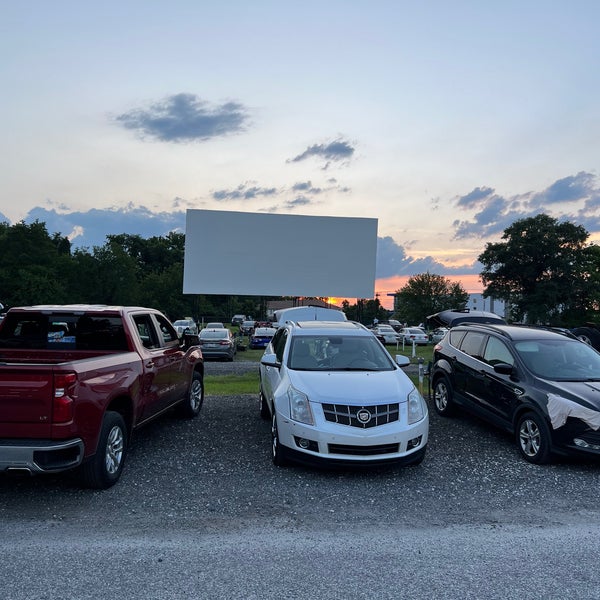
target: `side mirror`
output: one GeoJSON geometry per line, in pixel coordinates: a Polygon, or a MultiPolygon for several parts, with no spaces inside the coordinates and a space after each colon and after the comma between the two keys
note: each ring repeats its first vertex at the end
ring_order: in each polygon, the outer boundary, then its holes
{"type": "Polygon", "coordinates": [[[278,368],[282,365],[281,364],[277,359],[276,355],[274,354],[269,353],[262,356],[261,363],[262,365],[278,368]]]}
{"type": "Polygon", "coordinates": [[[180,344],[183,347],[197,346],[200,343],[198,334],[184,333],[181,338],[180,344]]]}
{"type": "Polygon", "coordinates": [[[513,366],[507,363],[505,363],[501,362],[494,365],[494,368],[493,366],[495,372],[504,375],[512,375],[513,373],[513,366]]]}
{"type": "Polygon", "coordinates": [[[411,360],[407,357],[403,355],[396,355],[395,360],[396,360],[396,364],[401,367],[405,367],[409,365],[411,360]]]}

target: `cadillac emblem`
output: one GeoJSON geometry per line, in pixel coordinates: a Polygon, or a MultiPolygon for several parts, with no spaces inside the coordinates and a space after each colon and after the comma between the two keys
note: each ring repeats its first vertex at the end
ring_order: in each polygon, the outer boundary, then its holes
{"type": "Polygon", "coordinates": [[[361,409],[357,411],[356,416],[357,420],[362,424],[366,424],[370,421],[372,416],[369,410],[365,409],[366,408],[361,408],[361,409]]]}

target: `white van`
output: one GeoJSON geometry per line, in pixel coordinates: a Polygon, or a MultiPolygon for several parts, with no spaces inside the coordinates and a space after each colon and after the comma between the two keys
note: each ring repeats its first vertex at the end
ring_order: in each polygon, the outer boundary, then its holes
{"type": "Polygon", "coordinates": [[[274,319],[276,322],[275,326],[282,325],[289,321],[293,322],[306,321],[333,321],[338,322],[347,320],[345,313],[340,310],[314,306],[301,306],[285,309],[281,309],[274,312],[274,319]]]}

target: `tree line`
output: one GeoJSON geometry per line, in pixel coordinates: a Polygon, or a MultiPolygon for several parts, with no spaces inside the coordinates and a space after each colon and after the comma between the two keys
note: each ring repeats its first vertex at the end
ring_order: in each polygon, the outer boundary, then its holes
{"type": "MultiPolygon", "coordinates": [[[[237,313],[263,316],[267,298],[182,294],[185,234],[176,233],[148,238],[129,234],[107,235],[105,245],[73,249],[68,238],[57,233],[50,235],[44,223],[37,221],[30,224],[20,222],[14,225],[0,222],[0,302],[6,306],[37,304],[86,303],[151,306],[159,309],[173,319],[188,315],[196,318],[205,315],[224,320],[237,313]]],[[[483,267],[480,275],[483,285],[483,296],[505,300],[510,321],[532,324],[549,324],[568,327],[595,320],[600,308],[600,247],[589,242],[590,235],[583,226],[540,214],[533,217],[518,220],[505,229],[500,242],[488,243],[478,258],[483,267]]],[[[460,283],[437,274],[423,273],[409,278],[407,284],[397,291],[395,318],[406,323],[420,323],[426,316],[445,309],[465,307],[469,296],[460,283]]],[[[367,323],[388,318],[389,314],[376,298],[342,306],[349,318],[367,323]]]]}

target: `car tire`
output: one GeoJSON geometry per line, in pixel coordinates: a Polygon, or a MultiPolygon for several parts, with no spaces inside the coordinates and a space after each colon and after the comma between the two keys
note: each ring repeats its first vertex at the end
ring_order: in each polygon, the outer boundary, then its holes
{"type": "Polygon", "coordinates": [[[276,414],[274,410],[272,418],[271,434],[272,442],[272,458],[273,464],[279,467],[284,467],[287,463],[284,447],[280,443],[278,433],[276,414]]]}
{"type": "Polygon", "coordinates": [[[433,403],[435,411],[440,415],[446,417],[452,416],[455,412],[455,405],[453,401],[453,391],[449,380],[445,375],[435,379],[433,391],[433,403]]]}
{"type": "Polygon", "coordinates": [[[263,393],[261,389],[259,392],[260,414],[261,418],[265,420],[269,419],[271,414],[267,403],[263,393]]]}
{"type": "Polygon", "coordinates": [[[588,327],[580,327],[572,329],[572,333],[580,340],[591,346],[595,349],[600,351],[600,332],[592,328],[588,327]]]}
{"type": "Polygon", "coordinates": [[[83,484],[87,487],[98,489],[107,489],[116,483],[121,475],[126,457],[128,436],[125,422],[121,414],[111,411],[107,411],[103,419],[98,444],[95,455],[80,467],[80,477],[83,484]]]}
{"type": "Polygon", "coordinates": [[[523,458],[529,462],[536,464],[546,464],[550,462],[552,454],[551,447],[551,435],[549,427],[544,418],[534,411],[523,413],[518,420],[515,434],[518,448],[523,458]]]}
{"type": "Polygon", "coordinates": [[[184,400],[178,407],[178,411],[181,416],[185,418],[194,418],[200,413],[204,399],[204,388],[202,375],[198,372],[194,372],[190,386],[184,400]]]}

